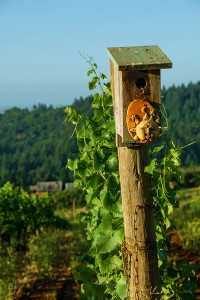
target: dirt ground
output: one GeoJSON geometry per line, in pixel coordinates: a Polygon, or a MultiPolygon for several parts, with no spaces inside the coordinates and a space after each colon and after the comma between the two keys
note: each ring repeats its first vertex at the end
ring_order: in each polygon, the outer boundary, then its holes
{"type": "Polygon", "coordinates": [[[23,287],[23,281],[21,284],[22,287],[17,290],[16,297],[12,300],[33,300],[31,299],[38,300],[74,300],[79,298],[78,292],[78,288],[73,279],[71,266],[70,268],[65,265],[59,265],[56,269],[52,274],[51,278],[40,279],[34,278],[29,278],[30,285],[27,287],[23,287]]]}
{"type": "MultiPolygon", "coordinates": [[[[53,273],[51,278],[41,279],[34,278],[29,278],[30,285],[27,287],[22,288],[22,287],[17,290],[16,297],[12,300],[71,300],[75,300],[79,298],[78,292],[78,288],[73,279],[72,272],[71,268],[65,265],[59,265],[53,273]]],[[[194,252],[187,250],[182,249],[180,240],[176,231],[170,232],[171,240],[171,255],[175,257],[178,262],[185,260],[189,261],[189,262],[198,266],[197,283],[196,299],[200,300],[200,253],[194,252]]],[[[23,286],[23,281],[20,285],[23,286]]]]}

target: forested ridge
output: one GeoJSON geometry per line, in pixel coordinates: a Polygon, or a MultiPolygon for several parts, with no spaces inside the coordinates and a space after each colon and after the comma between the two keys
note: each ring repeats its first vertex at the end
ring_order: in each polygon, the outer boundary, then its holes
{"type": "MultiPolygon", "coordinates": [[[[10,181],[16,185],[20,185],[26,188],[30,185],[34,184],[38,181],[62,180],[63,182],[72,181],[73,177],[71,173],[66,168],[68,158],[74,159],[78,154],[78,151],[75,136],[72,136],[74,128],[70,123],[64,123],[65,117],[64,107],[58,108],[49,107],[43,104],[39,104],[34,106],[31,110],[14,107],[6,111],[0,115],[0,134],[1,138],[0,149],[0,163],[1,167],[0,174],[0,187],[6,182],[10,181]]],[[[184,146],[196,140],[195,144],[183,150],[182,159],[183,165],[187,167],[192,166],[198,166],[200,162],[200,134],[199,130],[200,126],[200,82],[196,83],[190,83],[189,85],[173,86],[167,89],[163,87],[162,94],[164,103],[167,111],[169,124],[168,141],[172,140],[180,146],[184,146]]],[[[76,99],[72,105],[72,107],[86,114],[91,114],[91,109],[92,95],[85,98],[76,99]]]]}
{"type": "Polygon", "coordinates": [[[191,83],[186,86],[182,85],[178,87],[173,86],[167,89],[162,89],[162,94],[167,112],[169,124],[168,139],[173,141],[179,145],[177,146],[185,146],[191,143],[191,142],[195,142],[195,144],[187,148],[183,149],[182,158],[182,164],[185,166],[199,166],[200,162],[200,81],[195,84],[191,83]]]}
{"type": "MultiPolygon", "coordinates": [[[[37,181],[55,181],[60,180],[64,182],[73,181],[72,175],[66,168],[68,158],[75,158],[78,154],[78,150],[75,137],[73,135],[74,127],[70,124],[65,122],[66,116],[64,112],[65,107],[58,108],[48,107],[42,103],[34,106],[31,110],[26,109],[22,109],[15,107],[5,111],[0,117],[0,134],[1,138],[0,149],[0,163],[1,167],[0,174],[0,187],[6,182],[10,181],[16,185],[22,186],[26,188],[30,185],[37,183],[37,181]]],[[[72,106],[87,114],[92,100],[92,95],[84,99],[75,100],[72,106]]]]}

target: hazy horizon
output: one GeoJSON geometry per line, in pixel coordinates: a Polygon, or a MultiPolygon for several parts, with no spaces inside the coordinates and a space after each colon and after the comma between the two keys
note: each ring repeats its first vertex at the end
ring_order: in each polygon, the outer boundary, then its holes
{"type": "MultiPolygon", "coordinates": [[[[73,99],[69,102],[64,103],[64,100],[61,104],[61,102],[54,101],[53,103],[49,102],[41,101],[35,101],[35,103],[32,103],[28,105],[24,104],[20,105],[21,104],[17,105],[17,103],[13,105],[5,104],[0,103],[0,113],[2,113],[6,110],[11,109],[15,107],[23,109],[27,109],[31,110],[35,105],[43,104],[47,106],[47,107],[52,106],[53,106],[53,108],[65,107],[68,105],[74,104],[73,103],[74,101],[78,99],[78,101],[81,97],[85,98],[91,95],[93,95],[93,92],[88,90],[88,91],[89,92],[84,95],[80,95],[80,96],[73,99]]],[[[183,84],[186,86],[187,86],[191,83],[193,84],[197,84],[200,80],[193,82],[192,80],[187,83],[174,84],[171,84],[173,85],[167,87],[164,85],[163,84],[162,88],[167,88],[167,89],[173,86],[178,87],[182,85],[183,84]]]]}

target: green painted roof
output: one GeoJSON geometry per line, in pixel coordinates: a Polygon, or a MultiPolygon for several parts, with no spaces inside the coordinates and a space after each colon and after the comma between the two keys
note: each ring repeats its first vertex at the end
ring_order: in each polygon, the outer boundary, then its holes
{"type": "Polygon", "coordinates": [[[119,70],[142,70],[159,69],[170,68],[172,67],[172,63],[169,59],[162,51],[158,46],[154,45],[152,46],[145,46],[123,47],[117,47],[107,48],[107,52],[112,62],[118,69],[119,70]]]}

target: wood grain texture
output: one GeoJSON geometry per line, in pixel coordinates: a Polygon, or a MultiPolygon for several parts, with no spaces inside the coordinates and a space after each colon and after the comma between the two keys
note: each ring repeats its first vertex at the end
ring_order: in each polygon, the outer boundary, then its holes
{"type": "Polygon", "coordinates": [[[128,290],[130,300],[156,299],[160,299],[160,284],[158,270],[157,252],[156,245],[155,229],[154,214],[150,192],[150,179],[148,174],[143,171],[147,163],[147,148],[143,146],[136,149],[132,149],[125,147],[119,147],[118,150],[121,188],[123,211],[124,218],[125,236],[126,247],[129,254],[128,265],[130,267],[129,271],[128,290]]]}
{"type": "Polygon", "coordinates": [[[116,141],[116,147],[123,146],[122,137],[123,132],[121,124],[122,124],[123,120],[123,114],[122,116],[123,111],[121,108],[121,97],[119,79],[119,73],[118,71],[111,61],[110,62],[110,69],[111,87],[112,91],[113,105],[115,121],[116,141]]]}

